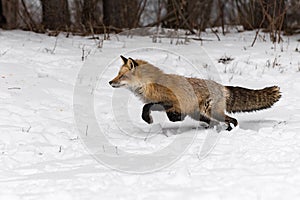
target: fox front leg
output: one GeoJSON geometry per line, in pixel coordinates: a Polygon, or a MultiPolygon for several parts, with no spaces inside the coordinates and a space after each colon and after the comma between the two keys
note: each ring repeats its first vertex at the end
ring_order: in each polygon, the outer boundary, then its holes
{"type": "Polygon", "coordinates": [[[143,108],[142,117],[143,120],[149,124],[153,123],[153,120],[151,115],[150,114],[150,110],[152,105],[153,107],[153,103],[148,103],[150,104],[145,104],[143,108]]]}
{"type": "Polygon", "coordinates": [[[187,115],[185,115],[181,113],[179,113],[175,111],[174,112],[172,111],[168,111],[166,112],[169,120],[173,122],[179,121],[183,121],[186,116],[187,115]]]}
{"type": "Polygon", "coordinates": [[[151,111],[163,111],[171,108],[172,107],[171,105],[167,105],[159,102],[160,103],[149,103],[144,105],[142,115],[142,119],[149,124],[153,123],[153,120],[151,115],[151,111]]]}

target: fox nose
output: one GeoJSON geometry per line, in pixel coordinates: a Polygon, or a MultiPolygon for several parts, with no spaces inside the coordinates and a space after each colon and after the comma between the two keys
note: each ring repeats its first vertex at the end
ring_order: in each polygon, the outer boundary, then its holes
{"type": "Polygon", "coordinates": [[[112,83],[112,81],[109,81],[110,86],[112,83]]]}

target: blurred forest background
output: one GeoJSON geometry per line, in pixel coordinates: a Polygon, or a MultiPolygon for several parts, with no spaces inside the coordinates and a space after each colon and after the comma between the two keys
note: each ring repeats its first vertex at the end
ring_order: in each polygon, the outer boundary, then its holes
{"type": "Polygon", "coordinates": [[[187,34],[194,34],[203,31],[208,28],[217,27],[221,27],[224,35],[226,32],[226,25],[241,25],[244,30],[262,29],[269,32],[273,33],[272,40],[276,41],[281,33],[290,34],[299,32],[300,28],[300,0],[0,0],[0,27],[4,29],[21,29],[44,33],[50,31],[56,33],[62,31],[80,35],[117,32],[117,33],[127,29],[142,27],[151,27],[158,26],[175,29],[185,29],[187,34]]]}

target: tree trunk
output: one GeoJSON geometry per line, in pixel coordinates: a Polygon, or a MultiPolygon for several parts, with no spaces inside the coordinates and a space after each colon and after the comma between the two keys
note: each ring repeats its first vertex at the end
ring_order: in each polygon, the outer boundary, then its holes
{"type": "Polygon", "coordinates": [[[0,0],[0,27],[1,27],[5,26],[7,22],[5,16],[3,15],[2,0],[0,0]]]}
{"type": "Polygon", "coordinates": [[[285,17],[285,1],[283,0],[261,0],[264,13],[266,16],[266,21],[264,24],[264,28],[266,28],[271,29],[269,28],[277,29],[277,30],[282,28],[285,27],[286,22],[285,17]],[[269,27],[272,26],[274,27],[269,27]]]}
{"type": "Polygon", "coordinates": [[[69,11],[68,2],[67,0],[41,0],[42,4],[43,18],[43,24],[46,28],[54,30],[60,29],[64,29],[70,25],[70,15],[69,11]]]}
{"type": "Polygon", "coordinates": [[[138,0],[103,0],[103,22],[105,26],[111,26],[115,28],[133,28],[137,25],[136,21],[138,17],[138,0]]]}
{"type": "Polygon", "coordinates": [[[189,23],[190,27],[195,28],[199,30],[204,31],[206,27],[207,28],[210,23],[211,13],[213,2],[213,0],[200,0],[196,1],[192,0],[187,0],[187,12],[189,13],[187,18],[189,23]]]}
{"type": "Polygon", "coordinates": [[[103,0],[103,22],[105,26],[114,26],[119,28],[122,26],[121,22],[120,9],[121,11],[120,5],[120,1],[118,0],[103,0]]]}
{"type": "Polygon", "coordinates": [[[19,24],[18,19],[19,5],[19,1],[17,0],[2,0],[2,16],[4,19],[2,17],[2,22],[4,20],[4,24],[2,23],[2,25],[6,24],[5,25],[5,28],[9,29],[13,29],[18,28],[19,24]]]}
{"type": "Polygon", "coordinates": [[[164,25],[165,27],[170,28],[176,29],[181,28],[187,28],[187,21],[186,19],[188,14],[187,11],[187,4],[186,0],[168,0],[167,3],[167,17],[165,18],[164,25]]]}
{"type": "Polygon", "coordinates": [[[82,15],[81,20],[82,24],[84,25],[86,29],[90,29],[88,28],[93,27],[97,24],[96,13],[97,0],[84,0],[82,11],[82,15]]]}
{"type": "Polygon", "coordinates": [[[202,6],[207,4],[202,4],[206,1],[204,0],[200,0],[196,1],[192,0],[168,0],[167,9],[167,15],[163,23],[164,27],[178,29],[178,28],[187,29],[193,34],[195,33],[193,29],[197,28],[203,28],[203,24],[202,26],[201,24],[203,21],[201,16],[200,13],[204,13],[202,6]]]}
{"type": "Polygon", "coordinates": [[[286,18],[286,22],[287,30],[286,30],[288,34],[291,34],[298,29],[299,31],[300,29],[300,11],[299,13],[300,7],[300,1],[298,0],[291,0],[289,5],[288,6],[286,18]]]}

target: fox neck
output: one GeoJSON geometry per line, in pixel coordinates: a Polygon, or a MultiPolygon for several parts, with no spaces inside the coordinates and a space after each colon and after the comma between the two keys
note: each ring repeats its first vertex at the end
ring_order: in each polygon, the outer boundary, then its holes
{"type": "Polygon", "coordinates": [[[155,67],[152,65],[147,63],[147,64],[139,66],[137,68],[135,72],[136,73],[135,75],[137,79],[137,80],[136,84],[130,86],[129,89],[131,91],[144,102],[147,102],[144,92],[146,91],[148,85],[152,83],[157,83],[161,78],[164,74],[159,68],[155,67]]]}
{"type": "Polygon", "coordinates": [[[144,90],[145,92],[146,84],[140,84],[142,85],[137,85],[128,87],[127,89],[129,89],[134,95],[138,97],[141,101],[146,102],[145,99],[144,90]]]}

